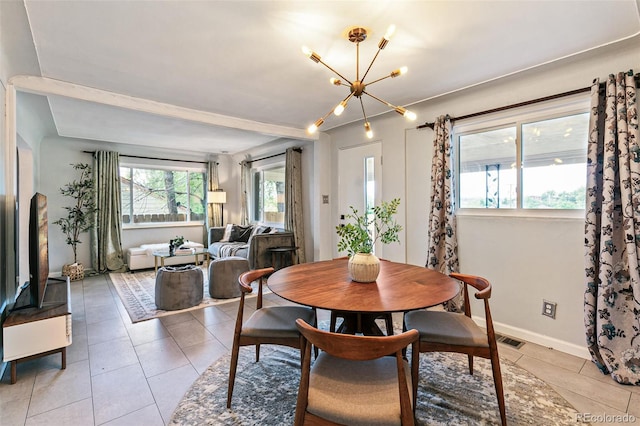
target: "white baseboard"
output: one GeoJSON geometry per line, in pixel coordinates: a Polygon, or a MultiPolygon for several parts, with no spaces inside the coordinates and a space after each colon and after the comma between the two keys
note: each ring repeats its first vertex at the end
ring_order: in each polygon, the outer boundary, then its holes
{"type": "MultiPolygon", "coordinates": [[[[591,356],[586,346],[582,346],[537,333],[527,330],[496,322],[494,322],[494,328],[497,333],[520,339],[566,353],[585,359],[590,360],[591,356]]],[[[475,322],[484,327],[485,325],[485,321],[483,317],[472,316],[475,322]]]]}

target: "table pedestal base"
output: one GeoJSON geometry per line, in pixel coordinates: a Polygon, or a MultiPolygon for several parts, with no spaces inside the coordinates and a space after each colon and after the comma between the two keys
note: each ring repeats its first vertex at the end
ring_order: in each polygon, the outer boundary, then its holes
{"type": "Polygon", "coordinates": [[[341,313],[344,319],[343,321],[336,331],[337,333],[352,334],[360,334],[372,336],[383,336],[385,335],[375,321],[375,319],[381,314],[372,314],[356,313],[352,314],[346,313],[341,313]]]}

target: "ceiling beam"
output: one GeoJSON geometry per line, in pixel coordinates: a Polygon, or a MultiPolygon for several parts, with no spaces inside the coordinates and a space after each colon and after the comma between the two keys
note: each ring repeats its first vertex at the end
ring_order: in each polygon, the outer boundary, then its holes
{"type": "Polygon", "coordinates": [[[15,86],[15,90],[42,95],[55,95],[133,110],[174,118],[223,127],[255,132],[279,137],[306,140],[316,140],[318,135],[309,135],[306,130],[248,120],[174,105],[126,95],[44,77],[20,75],[10,78],[8,84],[15,86]]]}

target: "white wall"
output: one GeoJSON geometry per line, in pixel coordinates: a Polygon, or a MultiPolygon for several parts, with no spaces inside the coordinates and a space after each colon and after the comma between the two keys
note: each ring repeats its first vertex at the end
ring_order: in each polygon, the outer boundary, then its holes
{"type": "MultiPolygon", "coordinates": [[[[115,150],[124,155],[141,155],[171,159],[177,155],[160,151],[151,152],[146,148],[143,153],[134,148],[102,142],[56,137],[49,137],[44,139],[40,145],[40,156],[48,161],[42,161],[39,174],[42,178],[36,190],[48,196],[50,270],[51,275],[59,274],[64,264],[73,262],[73,253],[71,247],[66,244],[62,233],[59,227],[50,223],[67,214],[63,207],[69,205],[69,199],[60,194],[60,188],[77,177],[70,164],[79,163],[87,163],[92,164],[92,155],[83,151],[108,150],[115,150]]],[[[138,246],[145,243],[167,242],[178,235],[183,236],[187,239],[205,244],[203,225],[185,225],[141,228],[133,229],[123,229],[122,242],[125,253],[128,248],[138,246]]],[[[91,265],[90,252],[90,237],[87,232],[80,237],[82,243],[78,245],[78,261],[83,263],[87,267],[91,265]]],[[[227,175],[227,170],[223,168],[221,174],[227,175]]],[[[200,161],[206,161],[204,154],[200,161]]]]}
{"type": "MultiPolygon", "coordinates": [[[[482,275],[491,280],[494,286],[492,301],[493,320],[498,331],[582,356],[587,357],[584,333],[582,304],[584,291],[583,240],[584,224],[581,218],[549,218],[482,216],[458,216],[460,271],[482,275]],[[556,320],[541,316],[543,298],[558,303],[556,320]]],[[[507,77],[412,106],[419,118],[419,123],[432,122],[438,115],[447,114],[455,117],[590,86],[595,77],[604,78],[610,73],[632,69],[640,72],[640,37],[507,77]]],[[[398,221],[407,229],[427,225],[427,216],[419,225],[405,220],[414,216],[406,211],[406,199],[413,196],[405,188],[423,188],[429,190],[429,182],[406,184],[413,177],[406,174],[404,169],[415,170],[430,165],[432,130],[422,130],[424,142],[428,147],[421,158],[406,153],[407,131],[416,128],[393,112],[370,120],[375,134],[374,139],[383,142],[383,200],[402,197],[398,221]]],[[[361,122],[327,131],[332,141],[332,164],[337,165],[337,149],[363,143],[365,138],[361,122]]],[[[383,256],[391,260],[404,261],[414,253],[405,254],[406,246],[415,247],[415,233],[402,233],[400,245],[393,244],[384,248],[383,256]]],[[[332,194],[338,194],[337,179],[338,171],[333,170],[332,194]]],[[[336,240],[330,225],[319,231],[333,234],[334,252],[336,240]]],[[[338,213],[334,207],[332,214],[335,223],[338,213]]],[[[483,311],[474,305],[475,312],[481,315],[483,311]]],[[[415,142],[416,135],[411,135],[411,147],[415,142]]],[[[428,76],[423,84],[430,84],[428,76]]],[[[400,80],[388,84],[401,84],[400,80]]]]}

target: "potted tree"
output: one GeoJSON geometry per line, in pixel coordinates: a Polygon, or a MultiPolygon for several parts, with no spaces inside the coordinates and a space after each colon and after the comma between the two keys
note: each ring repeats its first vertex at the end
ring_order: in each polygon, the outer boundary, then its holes
{"type": "Polygon", "coordinates": [[[84,278],[84,266],[77,261],[77,245],[81,243],[80,234],[84,233],[90,230],[94,222],[94,214],[97,210],[95,203],[94,192],[94,185],[91,168],[90,164],[78,163],[76,164],[71,164],[74,169],[80,173],[79,178],[67,184],[60,189],[62,195],[72,198],[72,205],[64,207],[67,211],[67,215],[53,222],[55,224],[59,225],[66,238],[66,243],[72,247],[74,259],[73,264],[64,264],[62,271],[62,275],[69,276],[71,280],[78,280],[84,278]]]}
{"type": "Polygon", "coordinates": [[[353,220],[353,222],[337,226],[336,230],[340,239],[337,246],[339,251],[347,251],[349,258],[349,271],[352,279],[357,282],[374,282],[379,274],[379,260],[373,253],[375,244],[378,240],[384,244],[399,242],[399,232],[403,229],[393,218],[401,201],[398,197],[389,202],[384,202],[361,214],[354,207],[350,205],[351,213],[346,215],[347,219],[353,220]]]}

